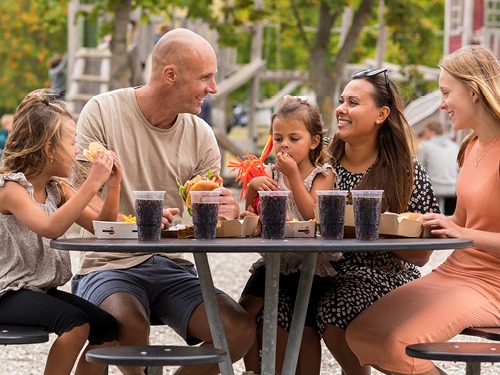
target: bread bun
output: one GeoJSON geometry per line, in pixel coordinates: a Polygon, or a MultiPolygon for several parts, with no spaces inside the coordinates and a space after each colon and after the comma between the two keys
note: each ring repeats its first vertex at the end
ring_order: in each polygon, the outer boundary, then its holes
{"type": "Polygon", "coordinates": [[[192,215],[191,207],[192,208],[191,198],[189,193],[191,190],[196,191],[210,191],[223,186],[223,180],[217,173],[213,173],[209,170],[204,177],[198,174],[193,179],[186,181],[183,185],[177,178],[176,181],[179,188],[179,193],[181,197],[183,202],[186,204],[188,213],[192,215]]]}
{"type": "Polygon", "coordinates": [[[97,142],[91,142],[88,147],[87,149],[82,152],[83,156],[90,162],[93,163],[94,161],[95,156],[98,150],[102,150],[104,152],[102,153],[107,152],[107,149],[101,144],[97,142]]]}
{"type": "Polygon", "coordinates": [[[192,207],[190,191],[210,191],[220,187],[220,185],[210,180],[200,180],[192,185],[187,191],[186,206],[191,209],[192,207]]]}
{"type": "Polygon", "coordinates": [[[412,220],[416,220],[423,214],[412,212],[406,212],[399,214],[399,218],[404,219],[412,220]]]}

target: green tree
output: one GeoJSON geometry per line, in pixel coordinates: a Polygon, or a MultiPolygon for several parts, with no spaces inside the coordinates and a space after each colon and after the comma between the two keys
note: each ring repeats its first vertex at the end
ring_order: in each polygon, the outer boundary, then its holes
{"type": "MultiPolygon", "coordinates": [[[[129,74],[127,66],[126,36],[130,12],[139,6],[144,21],[152,14],[163,12],[169,15],[176,9],[184,10],[188,18],[199,18],[218,31],[220,45],[236,46],[243,57],[238,58],[247,63],[250,47],[250,35],[258,23],[272,24],[275,28],[271,50],[267,50],[268,69],[302,69],[309,72],[310,83],[327,124],[331,123],[333,117],[336,87],[342,80],[343,72],[347,63],[358,63],[375,56],[375,46],[380,28],[377,10],[380,0],[277,0],[264,2],[263,10],[256,10],[253,0],[234,0],[230,2],[210,0],[93,0],[94,7],[93,16],[100,16],[111,21],[104,28],[113,34],[111,46],[112,57],[111,88],[129,86],[129,74]],[[341,25],[343,12],[347,6],[353,10],[352,21],[341,42],[338,29],[341,25]]],[[[384,22],[387,26],[389,36],[386,57],[391,62],[404,65],[423,64],[434,66],[442,55],[442,38],[435,35],[442,29],[444,14],[444,0],[385,0],[384,22]]],[[[415,70],[405,70],[408,80],[404,91],[413,95],[426,90],[415,70]]],[[[37,0],[45,3],[57,0],[37,0]]]]}
{"type": "Polygon", "coordinates": [[[27,93],[37,88],[48,87],[48,70],[50,58],[55,54],[64,54],[66,50],[67,33],[65,12],[66,6],[66,0],[44,0],[44,2],[26,0],[0,1],[0,113],[13,113],[19,103],[27,93]]]}
{"type": "MultiPolygon", "coordinates": [[[[266,2],[265,10],[267,25],[272,25],[272,31],[265,31],[274,35],[268,39],[272,45],[264,47],[269,69],[301,69],[309,72],[310,83],[327,124],[331,123],[336,100],[333,96],[336,88],[343,80],[343,73],[347,63],[362,63],[367,59],[375,59],[377,40],[382,27],[378,15],[380,0],[279,0],[272,2],[266,2]],[[345,39],[340,39],[340,28],[342,24],[342,15],[346,6],[351,7],[353,15],[351,26],[345,33],[345,39]],[[276,63],[275,53],[280,59],[276,63]]],[[[442,57],[443,43],[442,32],[444,21],[444,0],[385,0],[383,19],[388,36],[385,60],[403,67],[410,67],[414,65],[427,65],[436,68],[437,61],[442,57]]],[[[400,86],[408,101],[426,93],[432,88],[424,82],[416,69],[402,69],[401,73],[407,78],[400,86]]]]}

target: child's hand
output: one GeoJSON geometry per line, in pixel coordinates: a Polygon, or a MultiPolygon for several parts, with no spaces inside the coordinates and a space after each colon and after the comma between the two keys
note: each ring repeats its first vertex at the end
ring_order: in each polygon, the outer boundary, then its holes
{"type": "MultiPolygon", "coordinates": [[[[114,162],[113,155],[109,152],[102,152],[100,149],[96,154],[92,165],[88,175],[87,180],[94,182],[98,185],[96,189],[98,189],[107,182],[108,179],[111,174],[113,168],[114,162]]],[[[120,173],[120,180],[121,178],[121,171],[120,173]]]]}
{"type": "Polygon", "coordinates": [[[279,187],[276,181],[275,182],[272,178],[265,176],[260,176],[252,179],[249,183],[249,187],[255,190],[256,191],[273,191],[278,190],[279,187]]]}
{"type": "Polygon", "coordinates": [[[122,167],[118,159],[116,154],[112,151],[107,151],[111,154],[113,161],[113,166],[112,171],[110,177],[108,181],[108,186],[113,188],[115,187],[119,187],[121,182],[122,176],[122,167]]]}
{"type": "Polygon", "coordinates": [[[289,178],[295,174],[299,173],[298,165],[297,164],[293,158],[287,153],[279,151],[276,155],[276,166],[279,171],[289,178]]]}

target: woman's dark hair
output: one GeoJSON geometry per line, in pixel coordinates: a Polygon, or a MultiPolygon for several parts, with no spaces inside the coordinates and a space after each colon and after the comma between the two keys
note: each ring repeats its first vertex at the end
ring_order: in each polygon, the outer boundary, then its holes
{"type": "MultiPolygon", "coordinates": [[[[413,191],[413,171],[414,167],[413,158],[414,151],[411,140],[411,129],[403,112],[404,107],[403,102],[395,85],[388,77],[385,69],[377,69],[379,70],[360,72],[363,74],[355,74],[352,79],[362,79],[370,83],[373,87],[371,95],[377,108],[386,106],[390,109],[390,113],[379,129],[377,138],[378,146],[378,152],[376,160],[363,177],[355,189],[384,189],[384,204],[383,210],[399,213],[406,211],[413,191]],[[370,76],[370,72],[376,72],[370,76]]],[[[334,163],[341,160],[345,152],[345,142],[338,137],[334,137],[329,147],[334,163]]]]}

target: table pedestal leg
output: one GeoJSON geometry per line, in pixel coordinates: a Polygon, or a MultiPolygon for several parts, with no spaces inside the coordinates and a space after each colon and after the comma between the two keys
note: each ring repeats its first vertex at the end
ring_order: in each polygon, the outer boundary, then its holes
{"type": "Polygon", "coordinates": [[[223,362],[219,362],[219,368],[222,375],[234,375],[230,354],[217,302],[212,278],[206,253],[194,253],[194,258],[199,277],[202,292],[213,342],[215,348],[220,348],[226,352],[226,358],[223,362]]]}
{"type": "Polygon", "coordinates": [[[263,337],[262,342],[262,357],[261,374],[275,374],[276,346],[277,341],[276,337],[277,327],[278,296],[279,290],[280,260],[280,253],[269,253],[265,255],[266,259],[265,293],[264,310],[263,337]]]}
{"type": "Polygon", "coordinates": [[[313,253],[307,253],[304,258],[297,294],[290,330],[283,366],[282,375],[294,375],[296,369],[304,327],[307,310],[318,254],[317,251],[313,253]]]}

